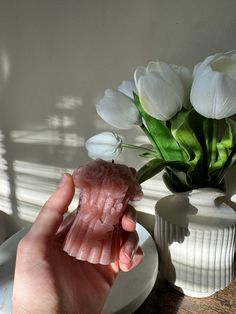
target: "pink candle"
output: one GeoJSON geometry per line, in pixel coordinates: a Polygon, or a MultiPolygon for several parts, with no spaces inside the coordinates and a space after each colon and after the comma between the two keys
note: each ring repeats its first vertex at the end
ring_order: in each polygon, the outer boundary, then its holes
{"type": "Polygon", "coordinates": [[[97,263],[106,265],[117,260],[121,243],[122,245],[120,219],[129,201],[138,200],[142,197],[141,187],[136,179],[136,170],[125,165],[117,164],[100,160],[96,160],[83,167],[76,169],[73,174],[74,183],[80,190],[80,199],[76,217],[69,231],[64,243],[64,251],[78,259],[97,264],[97,263]]]}

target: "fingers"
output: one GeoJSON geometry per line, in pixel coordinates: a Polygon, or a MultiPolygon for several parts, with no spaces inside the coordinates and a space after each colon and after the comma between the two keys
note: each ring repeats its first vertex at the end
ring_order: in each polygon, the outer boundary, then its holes
{"type": "Polygon", "coordinates": [[[128,234],[128,235],[125,242],[123,244],[120,251],[119,256],[119,260],[124,264],[129,264],[131,261],[137,248],[139,239],[137,232],[135,232],[128,234]]]}
{"type": "Polygon", "coordinates": [[[120,251],[119,256],[119,266],[121,270],[126,271],[130,270],[132,268],[138,264],[141,260],[143,256],[142,248],[138,247],[139,238],[137,232],[133,232],[127,235],[126,241],[123,244],[120,251]]]}
{"type": "Polygon", "coordinates": [[[136,220],[137,218],[135,209],[130,205],[128,205],[126,210],[121,220],[121,224],[124,231],[124,241],[119,254],[119,262],[118,262],[120,270],[127,272],[140,263],[143,257],[143,253],[142,248],[138,246],[139,238],[137,232],[135,231],[136,227],[136,220]]]}
{"type": "Polygon", "coordinates": [[[134,232],[136,227],[136,212],[134,208],[130,205],[128,205],[126,210],[121,220],[121,224],[123,229],[128,232],[134,232]]]}
{"type": "Polygon", "coordinates": [[[134,255],[130,263],[128,264],[124,264],[119,261],[119,267],[123,272],[127,272],[134,268],[135,267],[140,264],[144,256],[144,254],[141,247],[139,246],[134,254],[134,255]]]}
{"type": "Polygon", "coordinates": [[[55,235],[55,234],[62,222],[64,213],[68,210],[68,206],[72,200],[74,193],[74,186],[72,178],[70,174],[64,174],[62,177],[60,182],[56,190],[44,205],[34,223],[30,231],[31,236],[38,237],[36,238],[46,239],[50,237],[55,235]]]}

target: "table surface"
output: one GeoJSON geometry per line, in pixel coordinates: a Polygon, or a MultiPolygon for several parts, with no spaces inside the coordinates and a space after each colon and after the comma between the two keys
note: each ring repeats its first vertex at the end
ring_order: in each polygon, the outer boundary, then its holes
{"type": "Polygon", "coordinates": [[[175,313],[186,314],[186,313],[195,314],[199,313],[204,314],[225,314],[232,313],[236,314],[236,262],[235,264],[235,277],[233,281],[223,290],[217,292],[213,295],[209,297],[205,298],[196,298],[185,296],[175,290],[166,280],[162,279],[160,275],[158,275],[156,283],[152,291],[148,297],[139,309],[134,314],[166,314],[170,313],[171,314],[175,313]]]}

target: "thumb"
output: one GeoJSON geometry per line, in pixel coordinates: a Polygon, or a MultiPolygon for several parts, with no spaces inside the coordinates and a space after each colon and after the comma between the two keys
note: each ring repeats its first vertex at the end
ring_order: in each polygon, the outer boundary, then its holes
{"type": "Polygon", "coordinates": [[[56,190],[47,201],[42,208],[33,225],[30,231],[31,235],[39,240],[47,239],[55,235],[59,227],[63,220],[63,215],[68,209],[68,207],[71,202],[74,195],[74,186],[72,176],[69,174],[64,174],[61,179],[59,184],[56,190]]]}

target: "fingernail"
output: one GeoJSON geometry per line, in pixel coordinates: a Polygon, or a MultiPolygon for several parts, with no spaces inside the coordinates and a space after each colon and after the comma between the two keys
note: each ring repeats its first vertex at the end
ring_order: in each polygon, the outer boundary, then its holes
{"type": "Polygon", "coordinates": [[[120,263],[121,269],[124,271],[128,271],[131,267],[132,266],[131,263],[129,264],[120,263]]]}
{"type": "Polygon", "coordinates": [[[132,262],[131,261],[134,255],[135,251],[134,247],[129,245],[128,245],[124,247],[124,251],[126,258],[127,256],[128,262],[132,262]]]}
{"type": "Polygon", "coordinates": [[[66,174],[63,174],[59,182],[57,187],[59,188],[63,187],[67,179],[66,176],[66,174]]]}

